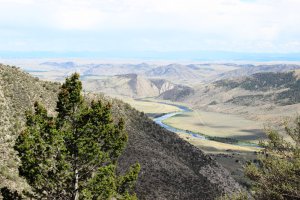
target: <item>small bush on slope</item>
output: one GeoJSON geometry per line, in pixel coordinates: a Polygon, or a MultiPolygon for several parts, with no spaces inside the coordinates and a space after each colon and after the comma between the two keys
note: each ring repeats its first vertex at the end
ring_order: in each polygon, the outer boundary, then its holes
{"type": "MultiPolygon", "coordinates": [[[[295,127],[292,129],[287,126],[287,121],[284,122],[286,134],[288,134],[292,138],[294,142],[293,144],[284,140],[282,136],[280,137],[277,131],[270,127],[264,127],[265,132],[268,137],[267,141],[260,139],[259,144],[263,149],[263,154],[258,154],[258,164],[255,164],[249,161],[244,167],[245,175],[254,182],[253,189],[255,192],[255,198],[264,200],[271,199],[279,200],[284,199],[295,200],[300,198],[300,117],[298,114],[294,123],[295,127]]],[[[242,193],[238,194],[241,198],[236,199],[248,199],[249,198],[242,193]]],[[[235,199],[237,197],[227,195],[222,199],[235,199]]]]}

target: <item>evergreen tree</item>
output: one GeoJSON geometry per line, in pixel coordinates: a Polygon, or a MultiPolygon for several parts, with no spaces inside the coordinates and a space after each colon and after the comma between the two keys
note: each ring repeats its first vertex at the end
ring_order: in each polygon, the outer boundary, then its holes
{"type": "Polygon", "coordinates": [[[270,127],[265,126],[264,130],[268,137],[267,141],[260,139],[259,143],[263,150],[263,154],[258,154],[258,166],[252,163],[248,163],[244,166],[247,177],[254,181],[255,196],[259,199],[300,199],[300,117],[298,114],[295,123],[295,129],[288,128],[287,121],[284,122],[285,126],[285,132],[293,139],[293,143],[285,141],[282,136],[279,135],[278,132],[270,127]]]}
{"type": "Polygon", "coordinates": [[[12,192],[6,187],[2,187],[4,188],[1,188],[1,193],[3,197],[4,200],[22,200],[22,199],[21,195],[16,192],[18,191],[12,192]]]}
{"type": "MultiPolygon", "coordinates": [[[[60,88],[56,110],[58,113],[57,117],[49,117],[45,108],[36,101],[34,105],[35,109],[35,114],[25,111],[26,119],[26,129],[21,132],[16,141],[14,148],[19,154],[21,161],[21,165],[19,168],[19,174],[26,179],[33,191],[33,198],[38,199],[70,199],[74,200],[83,199],[112,199],[113,197],[117,199],[137,199],[135,195],[130,195],[125,189],[131,187],[136,180],[140,169],[140,164],[134,164],[131,168],[130,172],[124,176],[116,176],[115,171],[117,160],[128,139],[128,133],[122,133],[125,123],[124,119],[120,117],[117,124],[113,124],[114,119],[111,116],[111,103],[104,105],[101,100],[91,102],[91,107],[84,104],[84,100],[81,95],[82,88],[82,84],[79,80],[79,74],[75,73],[70,78],[66,78],[65,82],[60,88]]],[[[23,192],[25,195],[30,196],[29,192],[23,192]]]]}

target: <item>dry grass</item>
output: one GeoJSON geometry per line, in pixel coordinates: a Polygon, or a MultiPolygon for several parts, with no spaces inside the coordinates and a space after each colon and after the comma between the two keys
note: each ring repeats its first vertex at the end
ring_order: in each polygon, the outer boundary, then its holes
{"type": "Polygon", "coordinates": [[[238,182],[244,186],[249,186],[250,180],[246,178],[242,168],[242,164],[246,161],[253,161],[257,158],[255,152],[259,152],[260,148],[244,146],[233,145],[211,141],[201,139],[193,137],[189,134],[180,132],[176,132],[180,137],[197,147],[204,152],[208,154],[225,168],[230,172],[232,177],[238,182]],[[226,149],[231,149],[233,152],[226,151],[226,149]]]}
{"type": "Polygon", "coordinates": [[[179,136],[202,150],[207,153],[214,153],[212,154],[219,153],[229,153],[225,150],[228,149],[230,149],[237,152],[251,152],[258,151],[261,149],[254,147],[244,146],[234,145],[212,141],[205,140],[193,137],[187,133],[180,132],[176,132],[179,136]]]}
{"type": "Polygon", "coordinates": [[[244,119],[238,116],[219,113],[210,112],[206,112],[197,110],[198,111],[185,113],[169,118],[162,122],[166,124],[180,129],[189,130],[193,132],[198,132],[202,133],[206,135],[219,137],[230,138],[245,141],[258,143],[258,137],[265,137],[265,134],[262,129],[263,127],[263,123],[244,119]]]}
{"type": "Polygon", "coordinates": [[[121,99],[125,102],[128,103],[133,107],[140,111],[142,111],[146,114],[151,118],[155,118],[155,117],[164,113],[178,112],[183,110],[179,108],[178,107],[169,105],[152,102],[148,102],[138,101],[131,99],[121,99]]]}

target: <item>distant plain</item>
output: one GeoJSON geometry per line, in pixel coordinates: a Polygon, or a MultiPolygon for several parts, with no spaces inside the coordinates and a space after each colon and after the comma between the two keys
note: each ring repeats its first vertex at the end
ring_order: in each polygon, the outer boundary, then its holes
{"type": "MultiPolygon", "coordinates": [[[[236,69],[240,67],[223,65],[222,62],[214,62],[210,61],[206,62],[202,61],[191,61],[155,60],[129,60],[107,59],[94,59],[72,58],[58,58],[32,59],[0,59],[0,63],[4,64],[13,65],[19,67],[23,70],[33,71],[30,74],[38,77],[42,80],[54,81],[58,81],[62,82],[66,76],[71,74],[76,71],[81,74],[90,68],[82,65],[95,64],[111,64],[115,65],[128,64],[138,65],[136,64],[146,63],[152,66],[164,66],[169,65],[174,63],[179,64],[185,65],[194,64],[200,65],[201,64],[208,64],[211,66],[203,66],[203,68],[209,68],[214,70],[210,73],[198,74],[206,77],[217,74],[236,69]],[[72,69],[64,69],[64,68],[47,65],[40,65],[41,63],[50,62],[55,62],[59,63],[70,62],[70,61],[75,63],[79,66],[72,69]]],[[[177,84],[183,84],[191,86],[194,86],[201,83],[201,79],[183,79],[183,80],[170,77],[169,81],[172,81],[177,84]]],[[[233,62],[239,64],[249,63],[247,62],[233,62]]],[[[111,76],[107,76],[99,75],[103,78],[107,78],[111,76]]],[[[161,77],[154,76],[150,78],[163,78],[161,77]]],[[[115,74],[118,74],[118,71],[115,71],[115,74]]],[[[94,76],[94,79],[97,79],[96,76],[94,76]]]]}

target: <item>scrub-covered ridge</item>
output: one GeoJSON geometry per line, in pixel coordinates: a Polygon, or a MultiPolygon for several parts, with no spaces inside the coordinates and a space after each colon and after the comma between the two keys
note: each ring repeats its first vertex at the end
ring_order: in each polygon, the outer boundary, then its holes
{"type": "MultiPolygon", "coordinates": [[[[86,103],[88,101],[102,99],[103,103],[112,102],[112,116],[115,118],[121,116],[125,118],[125,131],[128,132],[129,140],[125,149],[120,156],[117,168],[117,172],[123,174],[129,171],[129,167],[135,163],[140,163],[141,169],[136,185],[132,188],[132,192],[136,192],[139,199],[213,199],[219,196],[223,193],[231,193],[238,192],[239,186],[232,178],[229,172],[209,156],[204,154],[202,151],[180,138],[174,133],[167,130],[158,125],[141,112],[120,100],[115,98],[111,98],[101,93],[87,92],[82,92],[86,103]]],[[[35,78],[15,67],[0,65],[0,102],[1,110],[0,121],[1,125],[0,156],[1,168],[0,175],[1,183],[0,187],[7,186],[12,189],[16,189],[19,191],[28,185],[18,177],[17,170],[19,163],[18,157],[12,148],[15,138],[24,127],[24,112],[26,109],[33,110],[33,104],[37,99],[52,115],[56,115],[54,109],[56,105],[58,89],[60,83],[41,81],[35,78]]]]}

